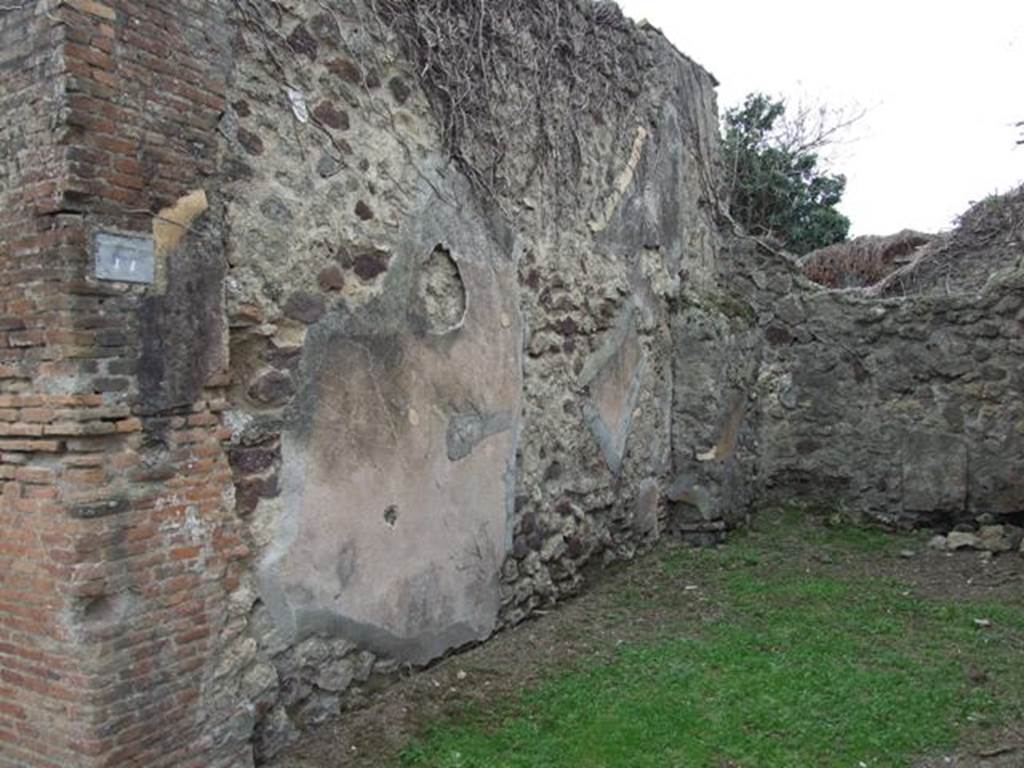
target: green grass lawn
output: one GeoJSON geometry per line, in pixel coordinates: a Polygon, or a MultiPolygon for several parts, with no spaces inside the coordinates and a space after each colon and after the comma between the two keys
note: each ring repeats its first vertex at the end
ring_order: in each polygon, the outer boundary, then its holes
{"type": "MultiPolygon", "coordinates": [[[[683,568],[706,576],[718,617],[686,636],[660,633],[642,644],[622,645],[611,662],[561,670],[539,688],[434,725],[404,753],[399,765],[444,768],[726,768],[778,768],[910,766],[917,755],[954,746],[964,735],[1024,714],[1024,611],[1020,607],[944,602],[913,597],[905,585],[869,576],[809,573],[792,558],[792,549],[812,547],[825,558],[882,552],[908,545],[905,540],[852,529],[832,531],[820,527],[784,542],[776,532],[742,537],[719,551],[663,553],[660,566],[666,577],[683,568]],[[991,620],[991,627],[978,627],[975,618],[991,620]],[[970,670],[976,666],[984,669],[984,680],[970,670]]],[[[681,597],[667,590],[654,598],[668,605],[681,597]]]]}

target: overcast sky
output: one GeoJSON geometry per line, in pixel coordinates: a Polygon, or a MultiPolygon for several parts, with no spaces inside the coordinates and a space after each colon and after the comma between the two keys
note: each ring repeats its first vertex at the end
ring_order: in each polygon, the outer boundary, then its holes
{"type": "Polygon", "coordinates": [[[713,73],[719,81],[719,109],[740,103],[747,92],[761,91],[797,100],[868,109],[866,117],[851,131],[852,141],[838,148],[833,167],[849,178],[842,211],[852,219],[852,234],[889,233],[907,227],[928,231],[948,228],[954,216],[978,199],[1024,182],[1024,147],[1014,145],[1020,131],[1012,124],[1024,118],[1024,0],[991,0],[912,2],[873,0],[845,3],[802,0],[759,2],[652,0],[618,0],[627,14],[658,26],[677,47],[713,73]]]}

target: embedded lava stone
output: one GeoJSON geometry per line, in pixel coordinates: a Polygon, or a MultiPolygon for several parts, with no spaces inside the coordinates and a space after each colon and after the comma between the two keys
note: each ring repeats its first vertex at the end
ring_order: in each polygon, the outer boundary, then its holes
{"type": "Polygon", "coordinates": [[[373,251],[357,255],[354,260],[354,270],[357,276],[366,281],[372,280],[387,270],[390,256],[386,253],[378,251],[373,251]]]}
{"type": "Polygon", "coordinates": [[[359,200],[355,207],[355,213],[361,220],[366,221],[374,219],[374,213],[371,207],[365,201],[359,200]]]}
{"type": "Polygon", "coordinates": [[[284,308],[285,317],[307,324],[312,324],[316,322],[322,317],[326,310],[323,299],[305,292],[296,292],[290,296],[284,308]]]}
{"type": "Polygon", "coordinates": [[[323,101],[314,109],[313,114],[319,121],[331,128],[341,131],[347,131],[350,127],[349,115],[344,111],[338,109],[332,102],[323,101]]]}
{"type": "Polygon", "coordinates": [[[304,55],[313,60],[317,59],[318,46],[318,42],[303,24],[299,24],[287,39],[289,45],[296,53],[304,55]]]}
{"type": "Polygon", "coordinates": [[[318,283],[321,289],[325,291],[341,291],[345,285],[344,275],[341,269],[336,265],[331,265],[321,270],[318,276],[318,283]]]}

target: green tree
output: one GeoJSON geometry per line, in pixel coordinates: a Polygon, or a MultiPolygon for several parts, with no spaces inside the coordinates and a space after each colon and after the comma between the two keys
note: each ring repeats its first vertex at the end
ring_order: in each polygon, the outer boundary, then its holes
{"type": "Polygon", "coordinates": [[[726,190],[730,213],[749,233],[778,240],[790,252],[802,254],[846,239],[851,222],[835,208],[845,191],[846,179],[842,174],[831,175],[821,166],[819,152],[836,138],[839,133],[861,117],[863,113],[851,115],[822,108],[815,109],[799,108],[789,115],[785,102],[759,93],[747,95],[743,105],[726,111],[724,119],[724,155],[727,163],[726,190]]]}

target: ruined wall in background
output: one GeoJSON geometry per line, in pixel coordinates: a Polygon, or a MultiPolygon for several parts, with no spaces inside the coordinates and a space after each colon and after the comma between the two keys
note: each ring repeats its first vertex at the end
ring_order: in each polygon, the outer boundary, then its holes
{"type": "MultiPolygon", "coordinates": [[[[762,360],[754,390],[760,415],[757,454],[758,499],[785,502],[804,500],[822,509],[901,526],[928,525],[945,529],[986,515],[1017,522],[1024,511],[1024,351],[1024,291],[1019,244],[978,263],[977,291],[947,294],[944,287],[896,298],[876,298],[864,293],[827,291],[806,282],[787,260],[738,242],[724,261],[738,266],[731,280],[757,312],[762,360]]],[[[973,252],[960,252],[961,265],[971,263],[973,252]]]]}

